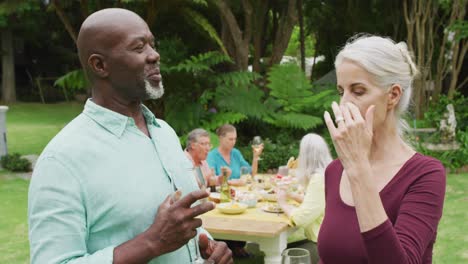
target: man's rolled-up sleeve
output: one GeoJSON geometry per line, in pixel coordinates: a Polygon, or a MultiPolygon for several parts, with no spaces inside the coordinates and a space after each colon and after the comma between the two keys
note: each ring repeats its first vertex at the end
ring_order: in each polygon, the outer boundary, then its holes
{"type": "Polygon", "coordinates": [[[54,157],[43,157],[38,163],[36,167],[30,183],[28,201],[28,214],[30,249],[31,263],[71,263],[75,264],[80,263],[100,263],[104,264],[113,262],[113,255],[114,245],[89,254],[86,243],[88,234],[86,215],[86,209],[83,198],[83,192],[82,187],[79,181],[65,165],[54,157]]]}

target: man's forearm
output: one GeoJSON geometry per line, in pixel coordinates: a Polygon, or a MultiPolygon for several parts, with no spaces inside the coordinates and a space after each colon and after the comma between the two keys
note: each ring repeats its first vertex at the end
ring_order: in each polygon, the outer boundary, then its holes
{"type": "Polygon", "coordinates": [[[146,234],[142,233],[133,239],[126,242],[118,246],[114,250],[114,255],[113,263],[116,264],[134,264],[147,263],[154,258],[162,254],[160,248],[160,244],[151,243],[150,240],[146,238],[146,234]]]}

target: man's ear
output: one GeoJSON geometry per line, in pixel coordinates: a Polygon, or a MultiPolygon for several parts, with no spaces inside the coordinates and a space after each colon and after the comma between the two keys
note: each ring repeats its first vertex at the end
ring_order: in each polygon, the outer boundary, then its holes
{"type": "Polygon", "coordinates": [[[403,92],[401,86],[398,84],[393,84],[390,88],[388,92],[388,98],[387,105],[387,109],[392,109],[396,107],[400,100],[403,92]]]}
{"type": "Polygon", "coordinates": [[[106,78],[109,74],[106,63],[103,56],[99,54],[93,54],[89,57],[88,62],[88,64],[90,68],[91,71],[94,72],[95,75],[101,78],[106,78]]]}

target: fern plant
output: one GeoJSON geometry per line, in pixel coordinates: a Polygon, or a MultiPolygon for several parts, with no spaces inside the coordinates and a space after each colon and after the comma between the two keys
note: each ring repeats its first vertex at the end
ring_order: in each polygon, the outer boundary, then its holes
{"type": "Polygon", "coordinates": [[[55,86],[58,86],[69,91],[73,93],[81,91],[83,92],[86,91],[87,87],[89,87],[89,84],[85,76],[84,72],[80,69],[81,70],[76,70],[69,72],[57,79],[54,83],[55,86]]]}
{"type": "MultiPolygon", "coordinates": [[[[310,84],[305,75],[296,64],[285,64],[283,65],[276,65],[272,67],[268,73],[268,82],[267,86],[270,91],[268,99],[264,102],[269,110],[269,114],[263,120],[266,122],[279,127],[292,128],[307,130],[314,128],[323,123],[322,118],[322,113],[315,106],[328,97],[332,96],[333,90],[326,90],[314,93],[310,84]]],[[[320,106],[320,110],[324,109],[320,106]]]]}

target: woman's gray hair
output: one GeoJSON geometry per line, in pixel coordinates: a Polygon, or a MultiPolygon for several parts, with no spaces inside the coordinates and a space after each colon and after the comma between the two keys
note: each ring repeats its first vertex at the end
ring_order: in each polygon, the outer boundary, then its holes
{"type": "Polygon", "coordinates": [[[189,132],[189,133],[187,137],[186,149],[189,150],[191,149],[191,145],[194,143],[196,143],[199,138],[202,137],[210,137],[210,134],[205,130],[201,128],[197,128],[189,132]]]}
{"type": "Polygon", "coordinates": [[[407,109],[409,105],[411,97],[413,80],[419,73],[411,55],[405,42],[395,43],[391,38],[371,35],[364,35],[360,34],[351,38],[335,58],[335,69],[345,60],[349,60],[356,63],[370,73],[376,85],[383,89],[388,89],[394,84],[399,84],[402,89],[402,95],[398,104],[395,112],[399,121],[398,127],[400,135],[409,127],[401,116],[407,109]]]}
{"type": "Polygon", "coordinates": [[[325,169],[332,160],[332,158],[328,146],[326,142],[322,137],[318,135],[313,133],[309,133],[302,138],[300,145],[298,160],[298,167],[296,171],[296,175],[301,183],[306,187],[312,176],[317,173],[319,174],[323,174],[325,169]]]}

